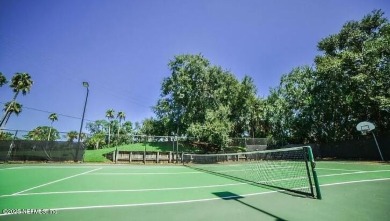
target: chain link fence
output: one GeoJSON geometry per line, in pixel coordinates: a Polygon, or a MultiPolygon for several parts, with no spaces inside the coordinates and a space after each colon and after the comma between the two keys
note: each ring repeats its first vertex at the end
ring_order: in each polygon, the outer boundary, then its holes
{"type": "Polygon", "coordinates": [[[84,153],[84,145],[82,142],[78,143],[73,141],[74,139],[67,139],[67,133],[43,134],[34,134],[30,131],[18,130],[2,130],[0,133],[0,161],[6,162],[9,161],[52,161],[56,162],[73,161],[82,161],[84,153]]]}
{"type": "MultiPolygon", "coordinates": [[[[252,151],[265,149],[267,145],[267,138],[231,138],[228,146],[222,149],[212,144],[200,141],[192,137],[164,136],[156,136],[125,134],[100,134],[100,137],[94,135],[82,134],[79,144],[78,141],[78,134],[73,134],[58,132],[52,133],[49,131],[35,131],[13,130],[2,130],[0,133],[0,161],[82,161],[84,153],[86,149],[99,149],[107,147],[116,147],[134,144],[142,144],[145,148],[144,152],[148,152],[151,149],[159,149],[161,155],[166,154],[168,161],[178,161],[182,153],[227,153],[252,151]]],[[[107,158],[115,159],[113,155],[107,158]]]]}

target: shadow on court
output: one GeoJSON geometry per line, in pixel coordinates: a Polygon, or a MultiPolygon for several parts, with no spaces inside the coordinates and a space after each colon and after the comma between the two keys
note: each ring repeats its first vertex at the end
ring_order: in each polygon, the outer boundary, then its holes
{"type": "Polygon", "coordinates": [[[287,221],[284,219],[261,209],[241,201],[244,197],[241,196],[231,192],[225,191],[223,192],[216,192],[212,194],[217,195],[215,196],[219,197],[224,200],[233,200],[251,208],[265,214],[274,218],[275,218],[276,221],[287,221]]]}

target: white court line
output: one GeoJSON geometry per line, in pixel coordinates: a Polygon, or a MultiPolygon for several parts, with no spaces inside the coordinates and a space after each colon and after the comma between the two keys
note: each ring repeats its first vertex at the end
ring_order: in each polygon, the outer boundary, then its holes
{"type": "MultiPolygon", "coordinates": [[[[99,173],[87,174],[90,175],[172,175],[191,174],[205,174],[205,172],[199,171],[193,171],[189,172],[147,172],[143,173],[137,172],[123,172],[103,173],[99,173]]],[[[211,171],[216,173],[229,172],[242,172],[247,170],[222,170],[218,171],[211,171]]]]}
{"type": "MultiPolygon", "coordinates": [[[[160,202],[148,203],[123,204],[115,205],[104,205],[92,206],[70,207],[56,208],[52,208],[52,210],[60,211],[73,210],[94,209],[105,208],[109,208],[132,207],[150,206],[165,205],[169,205],[189,203],[193,203],[210,201],[219,200],[229,199],[237,197],[238,196],[228,196],[226,197],[219,197],[200,199],[193,200],[173,201],[160,202]]],[[[374,179],[368,180],[352,181],[344,182],[329,184],[319,185],[322,187],[341,185],[357,183],[371,182],[384,181],[390,180],[390,178],[384,178],[380,179],[374,179]]],[[[239,196],[242,197],[246,197],[250,196],[263,195],[273,193],[282,192],[284,191],[267,191],[265,192],[257,193],[243,194],[239,196]]],[[[14,214],[0,214],[0,216],[3,216],[12,215],[14,214]]]]}
{"type": "Polygon", "coordinates": [[[212,185],[200,186],[180,187],[160,188],[142,189],[138,189],[118,190],[104,190],[76,191],[72,191],[54,192],[50,192],[32,193],[28,193],[13,195],[1,195],[0,197],[13,197],[22,196],[39,195],[43,195],[64,194],[69,194],[90,193],[104,193],[125,192],[138,192],[159,191],[180,190],[194,189],[209,188],[222,187],[231,186],[246,185],[249,183],[232,183],[230,184],[222,184],[212,185]]]}
{"type": "MultiPolygon", "coordinates": [[[[194,171],[190,172],[147,172],[143,173],[131,172],[123,172],[103,173],[99,173],[87,174],[90,175],[172,175],[191,174],[205,174],[205,172],[199,171],[194,171]]],[[[243,169],[239,169],[241,170],[223,170],[211,171],[211,172],[216,173],[220,173],[237,172],[244,172],[248,170],[243,169]]],[[[206,169],[205,171],[207,171],[206,169]]]]}
{"type": "MultiPolygon", "coordinates": [[[[58,166],[52,165],[45,166],[43,165],[32,165],[16,167],[11,167],[14,169],[22,168],[25,169],[79,169],[94,168],[101,167],[107,169],[127,169],[131,170],[160,169],[162,168],[167,169],[182,169],[187,168],[180,165],[159,166],[155,166],[151,165],[152,166],[131,165],[114,165],[116,164],[110,165],[98,164],[94,165],[94,164],[91,165],[87,164],[89,165],[72,166],[72,165],[68,166],[64,165],[56,165],[58,166]]],[[[2,168],[1,170],[8,169],[12,169],[10,168],[2,168]]]]}
{"type": "Polygon", "coordinates": [[[38,167],[43,168],[71,168],[69,169],[76,168],[92,168],[101,167],[107,169],[138,169],[142,170],[149,169],[163,169],[161,168],[168,169],[182,169],[185,167],[181,166],[165,166],[167,167],[161,166],[145,166],[131,165],[125,166],[127,165],[94,165],[96,166],[89,165],[91,166],[88,165],[84,166],[51,166],[47,167],[43,166],[32,166],[27,168],[34,168],[38,167]]]}
{"type": "Polygon", "coordinates": [[[30,169],[84,169],[91,168],[95,168],[98,166],[37,166],[31,165],[33,166],[27,166],[19,167],[17,168],[30,169]]]}
{"type": "MultiPolygon", "coordinates": [[[[24,196],[35,195],[41,195],[62,194],[85,193],[95,193],[118,192],[141,192],[154,191],[177,190],[193,189],[208,188],[227,186],[231,186],[238,185],[249,184],[251,183],[246,183],[240,182],[242,183],[228,184],[213,185],[203,186],[181,187],[162,188],[150,189],[141,189],[119,190],[102,190],[80,191],[74,191],[52,192],[29,193],[21,194],[27,190],[17,193],[9,195],[1,195],[0,197],[24,196]]],[[[320,175],[317,177],[329,177],[334,176],[349,175],[366,173],[389,172],[390,170],[380,170],[376,171],[362,171],[347,173],[336,174],[320,175]]],[[[46,184],[40,186],[46,185],[66,179],[85,174],[92,175],[99,175],[105,173],[101,173],[87,174],[89,173],[102,168],[100,168],[80,174],[76,175],[46,184]]],[[[293,180],[290,178],[284,178],[286,179],[270,180],[273,182],[278,182],[286,180],[293,180]]],[[[298,177],[294,179],[303,179],[306,177],[298,177]]],[[[202,172],[187,172],[190,173],[204,173],[202,172]]],[[[108,173],[108,175],[116,175],[118,174],[112,174],[108,173]]],[[[34,189],[39,187],[30,188],[29,190],[34,189]]],[[[356,182],[355,180],[350,182],[356,182]]],[[[263,180],[259,182],[264,182],[263,180]]],[[[118,175],[121,175],[119,172],[118,175]]],[[[147,173],[150,174],[152,173],[147,173]]],[[[387,179],[389,178],[384,178],[387,179]]]]}
{"type": "Polygon", "coordinates": [[[323,177],[338,176],[347,175],[358,174],[371,173],[386,172],[390,172],[390,170],[376,170],[374,171],[361,171],[346,173],[335,174],[321,175],[317,176],[319,177],[323,177]]]}
{"type": "Polygon", "coordinates": [[[319,168],[317,167],[314,169],[327,170],[342,171],[363,171],[361,170],[356,170],[344,169],[340,169],[326,168],[319,168]]]}
{"type": "Polygon", "coordinates": [[[390,164],[388,163],[384,163],[377,161],[379,162],[364,162],[360,161],[346,162],[348,161],[343,162],[339,162],[325,161],[316,161],[317,163],[324,164],[333,164],[350,165],[362,165],[367,166],[365,165],[374,166],[390,166],[390,164]]]}
{"type": "Polygon", "coordinates": [[[114,172],[112,173],[99,173],[87,174],[90,175],[173,175],[190,174],[200,174],[205,172],[148,172],[144,173],[130,172],[114,172]]]}
{"type": "MultiPolygon", "coordinates": [[[[187,203],[191,203],[202,202],[226,199],[236,198],[238,196],[228,196],[224,197],[220,197],[201,199],[193,200],[173,201],[162,202],[146,203],[127,204],[111,205],[87,206],[79,207],[74,207],[56,208],[51,209],[53,210],[59,211],[72,210],[95,209],[100,208],[108,208],[129,207],[150,206],[163,205],[182,204],[187,203]]],[[[282,192],[280,191],[265,191],[267,192],[255,193],[239,195],[242,197],[258,195],[270,194],[271,193],[282,192]]],[[[14,215],[16,214],[0,214],[0,216],[3,216],[14,215]]]]}
{"type": "Polygon", "coordinates": [[[376,179],[371,179],[363,180],[353,181],[343,182],[335,183],[325,184],[319,185],[322,187],[333,186],[347,184],[359,183],[368,182],[385,181],[390,180],[390,178],[380,178],[376,179]]]}
{"type": "Polygon", "coordinates": [[[45,186],[55,183],[65,180],[79,176],[89,173],[94,172],[94,171],[102,169],[103,168],[98,168],[93,170],[92,170],[78,174],[67,177],[60,179],[50,182],[37,186],[21,191],[13,194],[11,195],[17,195],[28,191],[31,190],[39,188],[45,186]]]}
{"type": "Polygon", "coordinates": [[[22,167],[15,167],[5,168],[1,168],[0,170],[7,170],[12,169],[10,170],[15,169],[25,168],[25,166],[20,166],[22,167]]]}

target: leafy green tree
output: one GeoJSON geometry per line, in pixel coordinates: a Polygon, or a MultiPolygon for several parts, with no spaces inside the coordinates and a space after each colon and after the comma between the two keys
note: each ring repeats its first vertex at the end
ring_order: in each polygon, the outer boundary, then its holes
{"type": "Polygon", "coordinates": [[[231,107],[231,111],[232,113],[230,118],[234,124],[233,125],[234,129],[231,134],[232,137],[239,137],[252,134],[253,137],[255,128],[251,127],[251,122],[254,122],[253,109],[255,108],[255,104],[257,100],[256,95],[257,90],[252,78],[248,76],[245,76],[241,83],[238,86],[238,92],[237,96],[232,98],[234,103],[231,107]]]}
{"type": "Polygon", "coordinates": [[[296,142],[328,142],[346,140],[359,136],[355,128],[357,123],[364,120],[373,121],[376,125],[379,133],[390,130],[390,112],[389,107],[390,93],[390,53],[389,49],[390,35],[390,25],[382,11],[377,10],[364,17],[361,21],[350,21],[343,26],[339,33],[331,35],[321,40],[318,44],[318,50],[323,53],[314,58],[315,65],[313,68],[307,67],[296,68],[282,77],[280,85],[272,90],[267,100],[266,110],[267,114],[267,124],[274,139],[281,143],[296,142]]]}
{"type": "Polygon", "coordinates": [[[8,132],[0,131],[0,141],[3,140],[3,141],[6,140],[13,140],[13,136],[14,136],[12,133],[8,132]]]}
{"type": "Polygon", "coordinates": [[[133,131],[132,122],[128,121],[127,121],[122,124],[121,133],[129,134],[133,133],[133,131]]]}
{"type": "Polygon", "coordinates": [[[105,137],[106,137],[105,133],[100,132],[93,134],[87,141],[87,146],[92,146],[94,150],[95,149],[99,149],[101,146],[105,141],[105,137]]]}
{"type": "Polygon", "coordinates": [[[288,104],[279,90],[275,89],[272,89],[266,101],[266,105],[265,106],[267,123],[270,127],[269,128],[269,133],[268,137],[272,143],[280,145],[287,143],[288,135],[288,116],[291,116],[290,112],[287,108],[288,104]]]}
{"type": "Polygon", "coordinates": [[[255,100],[251,100],[250,117],[249,128],[250,126],[250,131],[249,135],[251,135],[253,139],[254,138],[262,138],[266,137],[269,133],[269,129],[270,125],[268,123],[267,125],[266,114],[266,99],[260,98],[256,98],[255,100]]]}
{"type": "Polygon", "coordinates": [[[156,136],[160,135],[164,135],[164,133],[162,131],[162,127],[161,122],[153,118],[146,118],[142,123],[141,129],[140,130],[141,134],[148,135],[156,135],[156,136]]]}
{"type": "Polygon", "coordinates": [[[38,127],[27,133],[26,138],[32,140],[43,141],[48,140],[47,138],[49,137],[49,142],[50,141],[54,141],[60,138],[59,132],[54,128],[46,126],[38,126],[38,127]],[[50,136],[49,136],[49,132],[50,132],[50,136]]]}
{"type": "MultiPolygon", "coordinates": [[[[240,83],[231,72],[223,70],[220,66],[211,65],[209,61],[201,55],[179,55],[169,63],[169,67],[172,73],[170,77],[164,79],[161,90],[161,96],[154,108],[160,128],[159,131],[163,131],[169,135],[179,135],[196,134],[203,141],[212,143],[222,149],[227,144],[225,130],[216,130],[213,132],[219,132],[218,136],[214,133],[209,136],[205,136],[206,129],[198,129],[205,128],[201,125],[211,124],[206,128],[219,128],[222,117],[229,125],[225,128],[228,134],[235,136],[241,136],[250,133],[251,111],[256,100],[256,89],[251,78],[246,76],[240,83]]],[[[152,123],[147,121],[150,128],[152,123]]]]}
{"type": "Polygon", "coordinates": [[[139,135],[137,134],[141,134],[141,129],[142,127],[140,123],[139,122],[135,122],[134,129],[134,134],[139,135]]]}
{"type": "Polygon", "coordinates": [[[317,114],[322,112],[322,119],[324,123],[324,133],[320,135],[320,140],[327,141],[348,139],[357,134],[354,127],[359,121],[368,120],[375,122],[379,131],[384,131],[389,129],[390,113],[388,106],[390,98],[390,77],[389,73],[390,67],[390,52],[389,48],[390,32],[390,25],[387,19],[383,17],[384,13],[380,10],[376,10],[366,16],[360,21],[352,21],[348,22],[344,25],[339,33],[330,36],[322,40],[318,44],[318,49],[324,53],[315,58],[316,69],[317,73],[315,86],[313,90],[315,96],[314,103],[315,111],[317,114]]]}
{"type": "Polygon", "coordinates": [[[205,145],[198,146],[203,149],[205,153],[212,151],[217,152],[223,150],[223,148],[227,146],[230,140],[229,138],[229,134],[231,131],[232,123],[228,120],[230,109],[224,106],[219,106],[219,109],[215,110],[207,110],[206,114],[205,123],[195,123],[191,124],[188,130],[189,135],[198,138],[199,141],[208,143],[205,145]]]}
{"type": "Polygon", "coordinates": [[[78,138],[78,132],[76,131],[69,131],[67,134],[67,139],[69,142],[73,142],[74,140],[78,138]]]}
{"type": "Polygon", "coordinates": [[[314,117],[312,111],[313,92],[315,73],[312,68],[305,66],[293,69],[289,74],[282,76],[280,84],[276,90],[271,93],[270,104],[275,104],[268,110],[270,111],[269,115],[274,121],[270,124],[274,126],[273,134],[282,139],[283,142],[294,143],[305,143],[310,141],[309,139],[313,129],[321,126],[321,122],[317,122],[313,121],[314,117]]]}
{"type": "Polygon", "coordinates": [[[108,133],[109,122],[108,122],[105,120],[97,120],[93,122],[88,122],[86,126],[87,130],[92,134],[99,133],[99,132],[108,133]]]}

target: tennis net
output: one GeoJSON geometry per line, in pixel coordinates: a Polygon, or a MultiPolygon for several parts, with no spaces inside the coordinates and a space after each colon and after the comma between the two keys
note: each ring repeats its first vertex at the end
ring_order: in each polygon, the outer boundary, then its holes
{"type": "Polygon", "coordinates": [[[301,194],[321,199],[321,195],[315,168],[315,164],[310,146],[299,147],[273,150],[270,150],[238,153],[220,154],[183,154],[183,164],[189,167],[206,172],[241,181],[259,184],[270,187],[301,194]]]}

